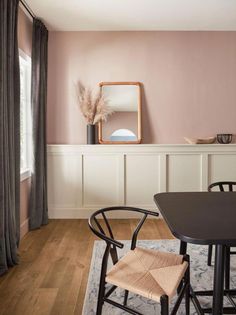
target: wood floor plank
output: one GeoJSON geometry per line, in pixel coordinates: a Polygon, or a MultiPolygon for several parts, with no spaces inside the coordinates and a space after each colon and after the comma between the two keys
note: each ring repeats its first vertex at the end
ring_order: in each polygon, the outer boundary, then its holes
{"type": "Polygon", "coordinates": [[[50,289],[37,289],[33,297],[32,301],[34,301],[33,306],[29,305],[27,309],[25,314],[30,315],[41,315],[50,314],[52,308],[58,292],[58,291],[59,290],[50,288],[50,289]]]}
{"type": "MultiPolygon", "coordinates": [[[[28,289],[32,290],[33,288],[38,286],[39,281],[42,281],[45,272],[47,272],[47,268],[44,263],[39,270],[40,264],[40,254],[41,250],[44,246],[55,228],[57,222],[54,223],[48,225],[46,229],[44,228],[29,233],[33,240],[32,245],[35,244],[35,248],[29,249],[29,252],[22,251],[22,247],[24,251],[24,239],[22,242],[20,249],[20,261],[19,265],[11,269],[6,276],[5,280],[0,285],[0,307],[0,314],[15,314],[16,312],[14,308],[22,301],[18,297],[25,294],[28,289]],[[38,252],[34,249],[37,248],[38,252]]],[[[41,256],[45,260],[46,256],[41,256]]]]}
{"type": "Polygon", "coordinates": [[[163,219],[157,219],[159,220],[154,220],[154,226],[155,224],[154,230],[157,230],[158,231],[160,235],[160,239],[173,239],[174,237],[172,233],[170,231],[167,225],[163,219]]]}
{"type": "MultiPolygon", "coordinates": [[[[28,233],[22,241],[20,247],[20,264],[12,269],[4,276],[0,278],[0,315],[81,315],[86,288],[94,242],[97,239],[89,229],[87,220],[66,220],[50,220],[50,223],[38,230],[28,233]]],[[[173,237],[168,228],[162,219],[149,219],[144,225],[140,232],[139,239],[168,239],[173,237]]],[[[121,240],[130,239],[131,234],[137,223],[137,219],[118,220],[112,219],[111,224],[116,238],[121,240]]]]}

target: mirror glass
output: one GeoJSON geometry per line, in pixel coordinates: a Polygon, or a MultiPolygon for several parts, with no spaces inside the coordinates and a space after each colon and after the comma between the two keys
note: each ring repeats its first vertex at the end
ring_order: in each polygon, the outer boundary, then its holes
{"type": "Polygon", "coordinates": [[[102,132],[102,139],[101,143],[108,142],[139,142],[139,126],[140,92],[140,84],[116,84],[100,83],[103,95],[108,102],[108,106],[112,109],[113,113],[106,122],[101,124],[102,132]]]}

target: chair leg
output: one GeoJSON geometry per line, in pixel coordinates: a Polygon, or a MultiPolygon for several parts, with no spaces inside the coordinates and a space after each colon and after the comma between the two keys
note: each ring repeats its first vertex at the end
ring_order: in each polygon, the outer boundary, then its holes
{"type": "Polygon", "coordinates": [[[190,286],[188,285],[186,289],[185,296],[185,305],[186,315],[190,315],[190,286]]]}
{"type": "Polygon", "coordinates": [[[188,267],[185,273],[184,279],[186,284],[187,284],[186,290],[185,293],[185,305],[186,315],[189,315],[190,313],[190,258],[187,254],[184,259],[188,262],[188,267]]]}
{"type": "Polygon", "coordinates": [[[210,266],[211,266],[212,259],[212,255],[213,245],[209,245],[208,248],[208,258],[207,265],[210,266]]]}
{"type": "Polygon", "coordinates": [[[161,307],[161,315],[169,315],[169,300],[167,295],[163,295],[163,297],[162,295],[160,299],[161,307]]]}
{"type": "Polygon", "coordinates": [[[226,247],[226,252],[225,267],[225,289],[228,290],[230,289],[230,247],[226,247]]]}
{"type": "Polygon", "coordinates": [[[104,302],[105,288],[105,281],[101,281],[100,283],[98,296],[97,307],[96,315],[100,315],[102,314],[102,310],[104,302]]]}
{"type": "MultiPolygon", "coordinates": [[[[187,243],[182,241],[180,241],[180,247],[179,254],[181,255],[185,255],[187,252],[187,243]]],[[[183,281],[181,281],[177,289],[177,293],[179,294],[183,285],[183,281]]]]}
{"type": "Polygon", "coordinates": [[[127,290],[125,290],[124,303],[122,304],[126,306],[127,304],[128,297],[129,291],[127,290]]]}
{"type": "Polygon", "coordinates": [[[187,284],[186,290],[185,293],[185,305],[186,315],[189,315],[190,313],[190,271],[189,266],[186,272],[185,279],[185,280],[187,284]]]}
{"type": "Polygon", "coordinates": [[[179,254],[181,255],[185,255],[187,251],[187,243],[182,241],[180,241],[180,247],[179,254]]]}

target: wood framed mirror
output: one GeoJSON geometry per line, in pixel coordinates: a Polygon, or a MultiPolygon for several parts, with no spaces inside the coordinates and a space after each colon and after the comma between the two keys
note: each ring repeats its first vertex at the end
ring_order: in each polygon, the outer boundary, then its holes
{"type": "Polygon", "coordinates": [[[140,82],[101,82],[99,85],[105,98],[108,102],[108,106],[113,110],[113,114],[109,116],[107,122],[99,122],[99,144],[137,144],[141,143],[142,138],[141,121],[141,109],[142,105],[141,84],[140,82]]]}

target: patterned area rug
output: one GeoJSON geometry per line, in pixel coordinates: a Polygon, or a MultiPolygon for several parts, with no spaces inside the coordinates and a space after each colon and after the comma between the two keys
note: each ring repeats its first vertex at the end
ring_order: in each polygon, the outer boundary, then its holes
{"type": "MultiPolygon", "coordinates": [[[[213,281],[213,267],[207,267],[207,256],[208,248],[207,246],[203,246],[188,244],[188,253],[191,258],[191,283],[194,290],[211,290],[213,281]]],[[[96,307],[99,283],[101,262],[105,246],[104,241],[95,241],[91,263],[89,277],[83,309],[83,315],[94,315],[96,312],[96,307]]],[[[131,307],[145,315],[160,314],[160,304],[134,294],[129,293],[128,306],[131,307]]],[[[179,240],[139,240],[137,246],[171,252],[178,253],[179,247],[179,240]]],[[[105,302],[103,309],[103,315],[122,315],[127,313],[106,303],[105,302]]],[[[235,288],[236,286],[236,256],[231,256],[231,286],[235,288]]],[[[123,301],[124,291],[117,288],[110,297],[111,298],[119,302],[123,301]]],[[[212,298],[206,297],[201,297],[199,300],[202,306],[210,307],[212,302],[212,298]]],[[[123,249],[118,251],[121,257],[130,248],[130,241],[120,241],[125,244],[123,249]]],[[[185,315],[185,310],[182,304],[177,314],[185,315]]],[[[197,314],[192,304],[191,302],[191,314],[197,314]]],[[[227,300],[224,305],[228,305],[227,300]]]]}

